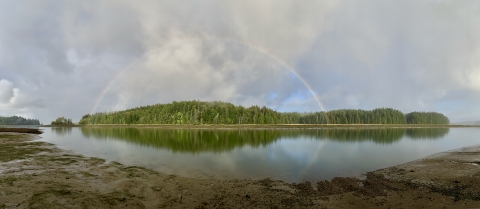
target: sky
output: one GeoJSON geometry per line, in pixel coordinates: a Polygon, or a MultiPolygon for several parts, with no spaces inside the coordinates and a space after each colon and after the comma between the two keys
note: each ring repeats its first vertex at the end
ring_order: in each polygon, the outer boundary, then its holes
{"type": "Polygon", "coordinates": [[[480,120],[480,24],[480,1],[474,0],[431,1],[403,0],[381,1],[375,0],[349,1],[241,0],[237,1],[209,0],[192,1],[188,0],[165,1],[95,0],[19,0],[0,2],[0,116],[19,116],[38,119],[45,125],[62,116],[78,122],[84,114],[114,111],[145,105],[187,100],[224,101],[243,106],[264,105],[275,110],[305,112],[341,109],[370,109],[388,107],[407,113],[414,111],[435,111],[445,114],[453,122],[480,120]]]}

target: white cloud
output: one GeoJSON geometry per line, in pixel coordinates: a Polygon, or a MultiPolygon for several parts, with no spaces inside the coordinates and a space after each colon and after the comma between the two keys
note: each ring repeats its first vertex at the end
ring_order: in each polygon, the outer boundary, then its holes
{"type": "MultiPolygon", "coordinates": [[[[432,2],[420,1],[363,1],[361,2],[344,2],[336,7],[338,12],[331,13],[327,19],[326,27],[306,57],[301,60],[308,68],[306,78],[319,93],[320,99],[333,109],[340,107],[358,108],[393,107],[405,111],[422,110],[445,111],[445,109],[437,109],[437,102],[445,100],[451,92],[476,90],[479,94],[477,86],[479,82],[475,82],[479,65],[478,61],[480,49],[480,40],[473,38],[480,36],[480,26],[474,23],[480,19],[478,11],[479,2],[471,1],[436,1],[432,2]],[[357,104],[345,102],[348,94],[358,99],[357,104]],[[340,87],[343,91],[339,92],[340,87]]],[[[459,99],[459,101],[471,101],[467,96],[459,99]]]]}
{"type": "Polygon", "coordinates": [[[36,107],[43,107],[43,102],[41,99],[35,100],[29,100],[26,95],[23,94],[18,88],[14,88],[14,87],[13,83],[7,80],[1,78],[0,83],[0,105],[4,106],[5,107],[15,108],[36,107]]]}
{"type": "Polygon", "coordinates": [[[468,72],[467,73],[467,83],[471,88],[475,90],[480,91],[480,66],[479,68],[473,69],[472,69],[468,72]]]}
{"type": "Polygon", "coordinates": [[[121,95],[121,99],[115,109],[121,109],[142,104],[149,104],[157,102],[169,102],[173,100],[190,100],[194,99],[230,101],[239,104],[253,105],[249,101],[260,101],[257,105],[265,105],[268,99],[287,98],[299,88],[292,86],[299,82],[290,78],[291,72],[269,56],[258,52],[244,45],[221,41],[190,40],[184,42],[180,42],[155,50],[136,61],[118,78],[109,93],[121,95]],[[241,60],[234,54],[239,51],[243,53],[241,60]],[[267,97],[274,94],[275,97],[267,97]]]}
{"type": "Polygon", "coordinates": [[[14,97],[14,92],[13,83],[7,80],[3,79],[1,79],[0,82],[0,103],[2,104],[6,104],[10,103],[10,99],[11,101],[14,97]]]}

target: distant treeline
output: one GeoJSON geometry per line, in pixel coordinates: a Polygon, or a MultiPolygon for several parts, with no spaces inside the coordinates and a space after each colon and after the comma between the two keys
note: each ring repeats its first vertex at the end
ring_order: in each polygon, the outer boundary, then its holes
{"type": "Polygon", "coordinates": [[[449,124],[449,119],[445,116],[442,114],[434,112],[412,112],[405,115],[408,124],[449,124]]]}
{"type": "Polygon", "coordinates": [[[35,119],[27,119],[19,116],[15,116],[7,117],[0,116],[0,125],[40,125],[40,124],[39,120],[35,119]]]}
{"type": "Polygon", "coordinates": [[[378,108],[370,111],[349,109],[341,110],[335,110],[327,112],[317,112],[303,115],[299,119],[299,124],[449,124],[449,120],[444,114],[433,112],[412,112],[404,115],[401,111],[390,108],[378,108]]]}
{"type": "Polygon", "coordinates": [[[78,124],[449,124],[449,119],[442,114],[433,112],[414,112],[405,114],[398,110],[390,108],[378,108],[370,111],[349,109],[340,110],[336,110],[325,112],[303,113],[293,112],[281,113],[266,107],[252,106],[247,108],[242,106],[236,106],[230,103],[221,102],[184,101],[180,102],[173,102],[169,104],[159,104],[148,106],[143,106],[122,111],[97,113],[83,116],[78,124]]]}
{"type": "Polygon", "coordinates": [[[316,112],[311,114],[307,114],[303,116],[299,119],[299,124],[405,124],[407,123],[405,115],[401,111],[390,108],[379,108],[371,111],[347,109],[343,110],[335,110],[327,112],[316,112]]]}

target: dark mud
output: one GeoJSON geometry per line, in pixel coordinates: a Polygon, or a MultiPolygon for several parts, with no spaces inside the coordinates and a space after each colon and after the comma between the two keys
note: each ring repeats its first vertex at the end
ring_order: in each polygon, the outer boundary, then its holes
{"type": "Polygon", "coordinates": [[[40,129],[23,128],[0,128],[0,132],[4,132],[17,133],[24,133],[37,134],[41,134],[44,133],[39,130],[40,129]]]}

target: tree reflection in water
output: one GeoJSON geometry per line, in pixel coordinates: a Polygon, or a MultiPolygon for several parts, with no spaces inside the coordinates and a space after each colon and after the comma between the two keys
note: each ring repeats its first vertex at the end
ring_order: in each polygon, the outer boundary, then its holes
{"type": "MultiPolygon", "coordinates": [[[[348,143],[369,141],[379,144],[391,144],[400,140],[405,137],[415,140],[424,139],[437,139],[443,137],[449,132],[449,128],[346,128],[324,129],[176,129],[154,128],[110,127],[82,127],[81,131],[84,136],[90,138],[109,140],[121,140],[144,146],[168,149],[174,152],[196,153],[205,152],[223,152],[246,146],[256,147],[265,146],[282,138],[287,138],[291,139],[300,138],[304,138],[318,140],[328,140],[348,143]]],[[[56,135],[62,135],[71,132],[71,128],[66,127],[62,128],[54,128],[56,135]]]]}

